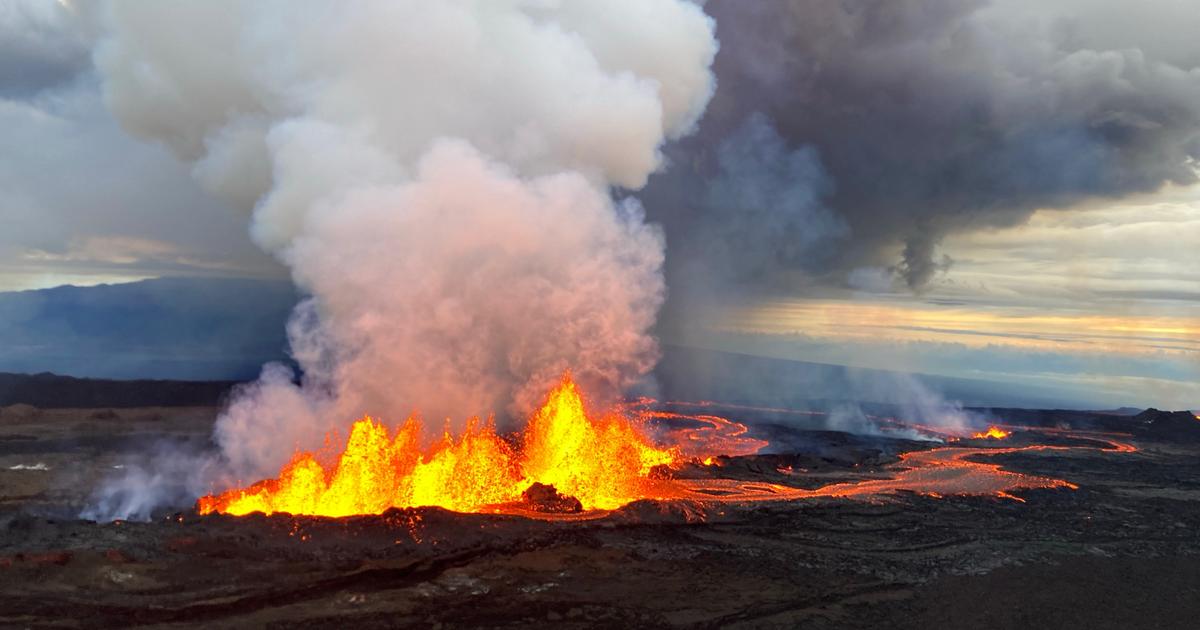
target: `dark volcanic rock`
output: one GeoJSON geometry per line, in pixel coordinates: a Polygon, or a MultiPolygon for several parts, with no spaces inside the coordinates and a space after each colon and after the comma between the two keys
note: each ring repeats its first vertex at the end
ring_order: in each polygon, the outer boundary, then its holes
{"type": "Polygon", "coordinates": [[[577,498],[559,493],[554,486],[535,482],[521,494],[523,499],[532,511],[547,513],[577,513],[582,512],[582,504],[577,498]]]}
{"type": "MultiPolygon", "coordinates": [[[[1107,435],[1018,430],[979,459],[1015,472],[1065,479],[1079,488],[1019,491],[1021,501],[993,496],[928,496],[913,492],[744,504],[691,500],[639,500],[607,514],[574,514],[579,502],[546,485],[530,488],[522,511],[547,510],[539,519],[517,514],[460,514],[437,508],[390,509],[382,514],[350,517],[200,515],[187,511],[146,522],[95,523],[44,514],[47,507],[72,498],[48,482],[62,473],[63,487],[108,473],[119,432],[210,435],[213,410],[116,410],[116,418],[92,410],[42,410],[30,421],[0,416],[0,539],[0,627],[140,627],[471,628],[610,627],[749,628],[770,627],[911,629],[1064,627],[1075,628],[1194,628],[1200,579],[1195,533],[1200,527],[1200,443],[1151,438],[1150,431],[1190,431],[1192,419],[1160,412],[1113,418],[1146,437],[1111,436],[1139,450],[1110,449],[1107,435]],[[1029,443],[1079,448],[1009,452],[1029,443]],[[9,470],[9,466],[47,462],[51,471],[9,470]]],[[[813,487],[893,475],[879,463],[932,443],[795,431],[788,442],[811,450],[717,459],[715,465],[689,464],[681,479],[738,478],[740,485],[813,487]]]]}
{"type": "Polygon", "coordinates": [[[1184,411],[1168,412],[1150,408],[1133,417],[1133,421],[1136,425],[1135,431],[1140,435],[1162,439],[1193,442],[1200,441],[1200,420],[1190,412],[1184,411]]]}

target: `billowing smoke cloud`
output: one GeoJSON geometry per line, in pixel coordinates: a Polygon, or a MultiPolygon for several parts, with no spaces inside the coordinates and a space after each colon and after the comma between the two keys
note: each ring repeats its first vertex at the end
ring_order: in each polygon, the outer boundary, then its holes
{"type": "Polygon", "coordinates": [[[669,224],[670,261],[678,272],[671,289],[685,303],[728,299],[744,284],[779,282],[779,269],[816,273],[826,264],[838,240],[847,234],[847,223],[828,208],[825,202],[833,187],[814,147],[807,145],[791,148],[765,115],[754,113],[713,146],[691,146],[699,157],[690,170],[680,163],[690,158],[683,150],[671,153],[674,166],[669,172],[656,176],[645,197],[646,206],[669,224]]]}
{"type": "Polygon", "coordinates": [[[914,376],[896,372],[870,372],[848,368],[846,372],[847,383],[854,399],[836,406],[830,411],[826,426],[835,430],[864,434],[903,436],[912,439],[932,439],[926,433],[906,427],[913,424],[932,427],[941,432],[962,435],[969,429],[983,429],[983,420],[974,413],[964,409],[961,403],[947,399],[914,376]],[[870,401],[888,406],[905,428],[899,428],[891,424],[884,426],[868,415],[859,401],[870,401]]]}
{"type": "Polygon", "coordinates": [[[662,234],[645,223],[640,205],[632,199],[614,202],[608,188],[639,189],[662,164],[661,144],[692,132],[713,91],[714,26],[697,5],[681,0],[582,0],[562,3],[530,0],[328,2],[214,2],[176,3],[115,2],[109,6],[106,36],[96,53],[108,104],[129,132],[168,144],[209,191],[250,212],[254,240],[291,266],[296,284],[312,296],[295,314],[288,330],[294,354],[304,373],[299,387],[284,367],[269,366],[260,381],[244,389],[218,422],[217,437],[233,475],[250,478],[272,472],[299,447],[316,447],[328,428],[344,426],[366,411],[394,421],[414,410],[437,420],[499,411],[524,412],[566,367],[601,396],[626,387],[651,369],[659,352],[649,332],[664,297],[662,234]]]}
{"type": "MultiPolygon", "coordinates": [[[[698,136],[671,150],[674,171],[654,181],[645,197],[650,218],[662,221],[669,241],[668,279],[673,298],[687,295],[683,288],[724,279],[712,270],[735,270],[739,286],[843,285],[879,270],[891,270],[900,282],[918,290],[950,266],[936,248],[942,236],[953,231],[1020,224],[1038,207],[1066,207],[1085,199],[1152,191],[1167,183],[1194,184],[1200,149],[1200,64],[1192,45],[1200,14],[1194,3],[1163,0],[1133,4],[1116,1],[1047,3],[976,0],[892,0],[743,2],[736,0],[710,0],[704,9],[717,19],[722,46],[714,65],[721,83],[698,136]],[[791,164],[793,189],[808,181],[810,193],[792,192],[787,199],[747,197],[709,204],[714,186],[727,190],[730,174],[752,183],[770,171],[728,172],[719,147],[734,143],[767,120],[787,150],[806,154],[824,173],[815,177],[811,165],[791,164]],[[758,214],[780,218],[767,238],[761,223],[744,222],[746,202],[761,204],[758,214]],[[832,212],[832,219],[786,221],[816,203],[832,212]],[[708,248],[715,239],[738,244],[737,249],[708,248]],[[743,266],[746,257],[770,265],[743,266]]],[[[781,153],[777,141],[756,143],[763,158],[781,153]]]]}
{"type": "Polygon", "coordinates": [[[11,99],[30,98],[45,90],[74,80],[87,69],[91,42],[90,22],[87,18],[90,7],[86,6],[79,9],[54,3],[22,0],[11,0],[0,5],[0,98],[11,99]]]}

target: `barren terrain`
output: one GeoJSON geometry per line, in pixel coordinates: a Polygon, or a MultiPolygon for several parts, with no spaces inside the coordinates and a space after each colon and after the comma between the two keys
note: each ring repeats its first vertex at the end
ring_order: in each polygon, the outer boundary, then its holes
{"type": "MultiPolygon", "coordinates": [[[[858,628],[1192,627],[1200,614],[1200,448],[1190,415],[1013,415],[1012,421],[1047,428],[1017,432],[993,454],[970,455],[969,460],[1000,465],[1006,471],[1066,480],[1079,487],[1014,491],[1013,497],[930,495],[905,490],[741,504],[684,500],[639,502],[595,519],[578,522],[453,513],[426,507],[344,519],[286,516],[200,516],[185,506],[145,522],[96,523],[77,518],[100,479],[122,472],[153,444],[171,443],[182,449],[206,449],[214,408],[49,409],[10,405],[0,414],[0,627],[238,626],[243,627],[546,627],[775,627],[858,628]],[[1007,452],[1016,444],[1061,444],[1072,448],[1007,452]],[[1103,437],[1137,448],[1133,453],[1113,448],[1103,437]]],[[[697,479],[716,476],[805,488],[894,478],[906,469],[898,454],[932,449],[936,444],[803,430],[775,418],[759,418],[755,430],[781,453],[724,459],[714,466],[688,465],[676,474],[697,479]]]]}

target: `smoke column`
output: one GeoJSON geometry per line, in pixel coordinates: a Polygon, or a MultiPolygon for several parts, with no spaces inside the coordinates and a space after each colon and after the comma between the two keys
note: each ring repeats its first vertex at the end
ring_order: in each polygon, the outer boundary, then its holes
{"type": "Polygon", "coordinates": [[[129,133],[168,144],[207,190],[249,213],[253,239],[288,265],[298,286],[312,297],[295,311],[288,330],[294,357],[304,372],[300,387],[282,366],[267,366],[260,381],[240,391],[218,422],[216,436],[232,474],[247,479],[273,472],[298,448],[316,447],[328,429],[343,426],[367,412],[395,421],[415,410],[435,421],[497,411],[523,413],[566,367],[598,394],[615,393],[645,374],[658,358],[650,331],[664,298],[664,239],[631,197],[614,203],[611,189],[638,190],[662,164],[661,145],[693,131],[713,92],[714,24],[696,4],[681,0],[539,0],[231,2],[207,1],[166,3],[114,2],[106,6],[106,35],[95,52],[109,107],[129,133]]]}
{"type": "Polygon", "coordinates": [[[1200,182],[1200,56],[1194,43],[1200,10],[1192,0],[1155,0],[1138,4],[1113,0],[928,0],[778,1],[709,0],[704,9],[720,23],[721,47],[713,65],[720,82],[699,134],[666,149],[676,167],[641,192],[651,219],[663,225],[669,241],[668,279],[672,302],[755,290],[798,292],[825,287],[855,287],[884,274],[900,288],[924,291],[953,266],[937,249],[945,236],[966,231],[1020,225],[1038,208],[1068,209],[1089,200],[1112,199],[1200,182]],[[727,168],[725,156],[732,150],[773,168],[727,168]]]}

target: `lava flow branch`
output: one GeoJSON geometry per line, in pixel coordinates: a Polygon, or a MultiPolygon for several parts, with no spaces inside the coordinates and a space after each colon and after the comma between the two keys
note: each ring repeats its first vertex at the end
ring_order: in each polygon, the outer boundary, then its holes
{"type": "Polygon", "coordinates": [[[712,414],[690,414],[645,408],[652,402],[644,399],[637,403],[642,408],[635,413],[644,420],[667,425],[659,431],[685,457],[711,461],[718,455],[732,457],[756,454],[769,445],[768,441],[751,436],[749,427],[742,423],[712,414]]]}

